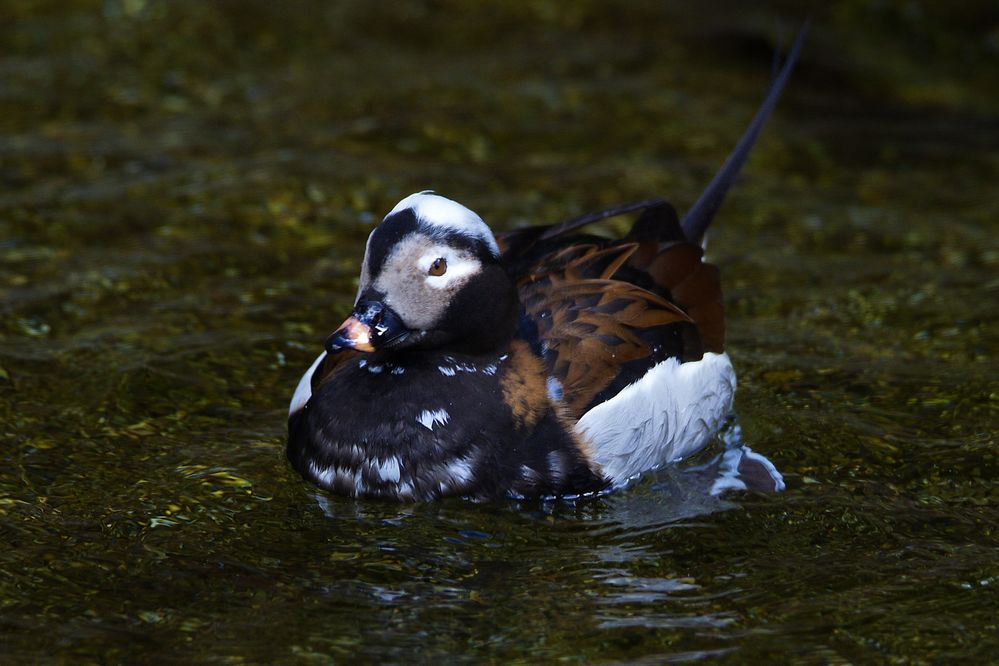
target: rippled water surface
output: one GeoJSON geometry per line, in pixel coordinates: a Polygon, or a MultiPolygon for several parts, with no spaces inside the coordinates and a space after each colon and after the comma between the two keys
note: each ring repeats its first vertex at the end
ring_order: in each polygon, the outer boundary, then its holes
{"type": "MultiPolygon", "coordinates": [[[[718,221],[709,248],[726,284],[729,350],[740,376],[737,410],[744,441],[785,473],[786,492],[709,495],[695,473],[669,468],[617,494],[573,504],[475,505],[456,500],[404,506],[324,497],[302,482],[284,461],[285,409],[293,387],[351,303],[366,233],[400,197],[428,187],[465,202],[497,228],[554,221],[604,205],[661,194],[688,207],[749,120],[769,77],[776,34],[786,43],[799,17],[795,3],[720,3],[708,16],[660,2],[490,3],[314,3],[6,0],[0,40],[0,660],[235,662],[426,661],[437,658],[658,662],[691,660],[843,662],[989,660],[999,653],[999,462],[997,456],[999,265],[999,20],[991,3],[838,1],[820,14],[790,89],[718,221]]],[[[694,462],[704,463],[723,449],[719,441],[694,462]]]]}

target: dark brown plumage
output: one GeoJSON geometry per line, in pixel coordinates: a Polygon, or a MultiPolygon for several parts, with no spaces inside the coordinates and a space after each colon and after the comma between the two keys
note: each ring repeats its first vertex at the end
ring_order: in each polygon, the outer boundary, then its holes
{"type": "Polygon", "coordinates": [[[723,352],[723,315],[718,270],[701,262],[702,249],[688,242],[675,240],[683,235],[670,204],[657,203],[646,209],[627,238],[617,241],[591,236],[573,236],[570,229],[542,240],[524,242],[518,230],[497,238],[516,285],[525,313],[534,324],[551,375],[560,380],[571,416],[578,419],[609,386],[633,381],[661,359],[672,356],[686,361],[700,359],[704,350],[723,352]]]}

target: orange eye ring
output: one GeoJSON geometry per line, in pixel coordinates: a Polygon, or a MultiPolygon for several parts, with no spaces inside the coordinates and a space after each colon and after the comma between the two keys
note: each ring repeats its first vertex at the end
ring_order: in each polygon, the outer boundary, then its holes
{"type": "Polygon", "coordinates": [[[447,269],[447,263],[445,258],[441,257],[435,259],[429,268],[428,275],[433,276],[440,276],[444,275],[447,269]]]}

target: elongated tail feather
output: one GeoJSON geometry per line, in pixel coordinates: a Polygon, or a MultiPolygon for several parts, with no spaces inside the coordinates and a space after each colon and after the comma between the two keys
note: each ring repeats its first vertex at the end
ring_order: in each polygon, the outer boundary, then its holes
{"type": "Polygon", "coordinates": [[[754,118],[718,172],[698,199],[691,207],[680,222],[688,241],[700,243],[706,231],[739,173],[767,119],[773,110],[791,74],[803,45],[810,23],[806,22],[799,31],[786,60],[770,87],[754,118]]]}

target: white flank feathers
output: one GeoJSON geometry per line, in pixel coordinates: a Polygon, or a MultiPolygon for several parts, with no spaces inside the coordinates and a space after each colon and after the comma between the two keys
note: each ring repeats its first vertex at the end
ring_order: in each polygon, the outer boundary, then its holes
{"type": "Polygon", "coordinates": [[[616,486],[622,484],[640,473],[689,456],[703,446],[718,429],[731,410],[736,384],[735,373],[727,355],[708,352],[700,361],[681,363],[676,359],[669,359],[656,365],[641,378],[607,401],[596,406],[583,415],[576,426],[577,433],[592,444],[596,461],[616,486]]]}

